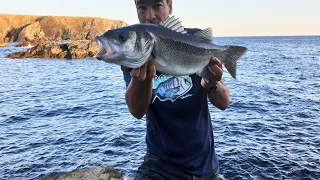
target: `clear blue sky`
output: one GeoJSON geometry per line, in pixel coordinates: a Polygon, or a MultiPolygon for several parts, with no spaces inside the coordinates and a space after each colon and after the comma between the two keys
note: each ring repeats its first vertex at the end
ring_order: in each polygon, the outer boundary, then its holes
{"type": "MultiPolygon", "coordinates": [[[[320,0],[173,0],[173,13],[181,19],[186,27],[197,27],[201,28],[212,27],[215,36],[245,36],[268,35],[320,35],[320,0]]],[[[105,17],[106,18],[123,20],[130,24],[137,23],[135,8],[133,0],[92,0],[88,1],[80,0],[0,0],[0,14],[48,15],[75,16],[105,17]]]]}

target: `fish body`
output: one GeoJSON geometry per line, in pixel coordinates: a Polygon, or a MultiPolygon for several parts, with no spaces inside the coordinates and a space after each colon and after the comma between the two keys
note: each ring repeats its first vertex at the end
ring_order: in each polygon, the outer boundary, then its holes
{"type": "Polygon", "coordinates": [[[232,77],[236,78],[236,61],[247,51],[247,47],[237,46],[219,46],[212,43],[212,32],[211,28],[204,29],[194,34],[187,34],[180,21],[173,16],[158,25],[152,24],[136,24],[109,30],[103,34],[95,38],[97,42],[100,51],[96,57],[97,59],[131,68],[136,68],[140,67],[147,62],[151,54],[155,57],[155,64],[157,71],[167,75],[178,76],[197,74],[202,77],[208,82],[209,80],[207,73],[207,65],[209,64],[211,57],[217,57],[225,66],[232,77]]]}

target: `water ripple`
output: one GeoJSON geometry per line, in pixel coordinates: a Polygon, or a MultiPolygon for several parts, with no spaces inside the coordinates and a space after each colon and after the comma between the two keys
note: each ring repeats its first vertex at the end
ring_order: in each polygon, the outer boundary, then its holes
{"type": "MultiPolygon", "coordinates": [[[[74,61],[49,59],[28,59],[16,60],[0,58],[0,166],[1,178],[39,179],[46,175],[54,175],[60,172],[91,166],[112,166],[121,171],[126,177],[130,177],[142,161],[145,150],[145,120],[136,120],[130,114],[124,101],[125,85],[120,68],[88,58],[74,61]]],[[[216,150],[220,160],[220,179],[319,179],[320,175],[320,126],[319,122],[320,102],[320,78],[319,74],[320,64],[319,37],[251,37],[246,38],[215,38],[217,44],[235,44],[249,46],[248,54],[238,63],[237,80],[233,79],[225,72],[224,81],[229,86],[231,95],[231,106],[223,112],[210,107],[214,130],[216,150]]],[[[20,49],[12,46],[0,48],[0,57],[20,49]]]]}

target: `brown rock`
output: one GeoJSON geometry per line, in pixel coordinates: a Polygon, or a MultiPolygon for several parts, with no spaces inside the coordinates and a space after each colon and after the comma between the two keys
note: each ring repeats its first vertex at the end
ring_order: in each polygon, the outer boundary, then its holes
{"type": "Polygon", "coordinates": [[[22,29],[18,36],[18,37],[17,41],[20,42],[28,41],[30,42],[36,40],[43,39],[44,37],[44,32],[43,32],[41,27],[39,23],[39,21],[37,21],[29,25],[22,29]]]}
{"type": "Polygon", "coordinates": [[[20,42],[39,40],[51,41],[62,40],[92,40],[95,36],[104,32],[109,29],[123,26],[127,25],[124,21],[112,20],[104,18],[88,17],[78,17],[56,16],[35,16],[13,15],[6,15],[0,14],[0,42],[11,42],[15,41],[20,42]]]}
{"type": "Polygon", "coordinates": [[[39,44],[43,44],[46,42],[43,40],[32,40],[34,41],[29,42],[31,41],[26,41],[22,42],[15,46],[18,47],[23,47],[34,46],[39,44]]]}
{"type": "Polygon", "coordinates": [[[50,177],[45,177],[41,180],[123,180],[123,177],[119,172],[112,168],[94,167],[91,168],[81,169],[71,171],[58,176],[50,177]]]}
{"type": "Polygon", "coordinates": [[[98,51],[98,49],[94,41],[76,41],[69,43],[65,43],[51,42],[38,44],[31,48],[27,50],[26,51],[13,53],[7,56],[7,58],[59,58],[76,59],[81,58],[92,57],[96,55],[98,51]]]}
{"type": "Polygon", "coordinates": [[[8,45],[9,44],[4,43],[0,43],[0,47],[4,47],[8,45]]]}
{"type": "Polygon", "coordinates": [[[17,43],[16,47],[28,47],[30,44],[31,46],[31,42],[22,42],[18,44],[17,43]]]}
{"type": "Polygon", "coordinates": [[[39,16],[32,16],[14,15],[0,14],[0,42],[12,42],[17,40],[19,32],[28,24],[35,21],[38,17],[39,16]]]}
{"type": "Polygon", "coordinates": [[[97,46],[96,46],[94,41],[78,41],[73,43],[72,42],[69,46],[70,54],[71,54],[71,58],[75,59],[80,58],[93,57],[96,53],[97,55],[98,50],[97,46]]]}

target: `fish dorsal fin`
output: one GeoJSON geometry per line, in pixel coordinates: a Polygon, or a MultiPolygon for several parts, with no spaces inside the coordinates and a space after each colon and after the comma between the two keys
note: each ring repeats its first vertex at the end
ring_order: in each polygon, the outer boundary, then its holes
{"type": "Polygon", "coordinates": [[[186,32],[181,22],[180,20],[179,22],[179,18],[175,18],[174,14],[173,16],[168,16],[168,18],[164,21],[159,23],[159,25],[172,30],[180,33],[185,34],[186,32]]]}
{"type": "Polygon", "coordinates": [[[213,36],[212,33],[212,29],[210,28],[206,28],[206,29],[199,31],[193,34],[201,41],[206,42],[207,42],[211,43],[212,41],[213,36]]]}

